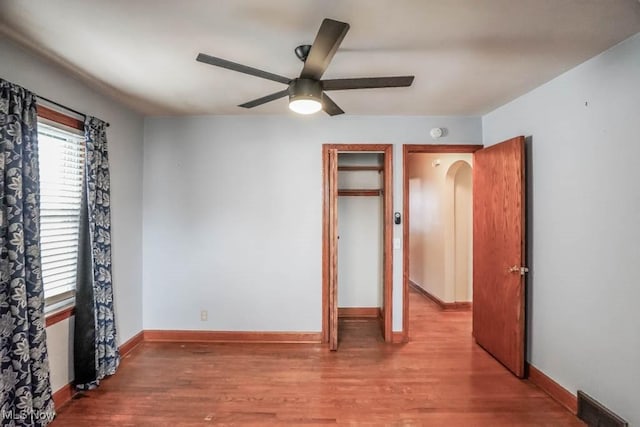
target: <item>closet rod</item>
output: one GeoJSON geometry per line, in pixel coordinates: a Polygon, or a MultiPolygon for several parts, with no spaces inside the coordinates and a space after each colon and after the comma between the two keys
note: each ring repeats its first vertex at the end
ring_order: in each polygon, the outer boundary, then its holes
{"type": "MultiPolygon", "coordinates": [[[[45,97],[38,95],[36,95],[36,97],[42,100],[57,106],[64,109],[68,111],[79,115],[85,118],[87,117],[87,114],[83,113],[71,108],[59,103],[45,97]]],[[[106,126],[109,127],[111,123],[106,123],[106,126]]]]}

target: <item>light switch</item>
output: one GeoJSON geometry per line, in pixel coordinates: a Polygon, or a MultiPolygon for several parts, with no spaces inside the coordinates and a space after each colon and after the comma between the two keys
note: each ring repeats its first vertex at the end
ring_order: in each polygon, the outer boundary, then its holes
{"type": "Polygon", "coordinates": [[[394,238],[393,241],[393,248],[396,249],[400,249],[401,247],[401,243],[400,238],[394,238]]]}

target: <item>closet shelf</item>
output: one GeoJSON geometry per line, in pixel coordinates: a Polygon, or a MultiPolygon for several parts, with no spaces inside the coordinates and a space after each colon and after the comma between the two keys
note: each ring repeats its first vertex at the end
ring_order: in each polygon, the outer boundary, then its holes
{"type": "Polygon", "coordinates": [[[338,166],[338,171],[375,171],[382,172],[383,170],[383,166],[371,165],[373,166],[338,166]]]}
{"type": "Polygon", "coordinates": [[[338,189],[338,196],[379,196],[383,194],[383,190],[379,189],[338,189]]]}

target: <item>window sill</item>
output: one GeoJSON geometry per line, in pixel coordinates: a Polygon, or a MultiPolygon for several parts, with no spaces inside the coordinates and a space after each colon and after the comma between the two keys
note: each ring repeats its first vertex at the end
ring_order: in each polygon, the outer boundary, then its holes
{"type": "Polygon", "coordinates": [[[51,326],[64,320],[69,318],[75,314],[75,305],[72,305],[57,311],[45,315],[45,327],[51,326]]]}

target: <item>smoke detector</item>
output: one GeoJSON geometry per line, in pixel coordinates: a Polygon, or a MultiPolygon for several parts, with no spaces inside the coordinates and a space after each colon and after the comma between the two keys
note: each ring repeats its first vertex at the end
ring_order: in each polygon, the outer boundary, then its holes
{"type": "Polygon", "coordinates": [[[433,139],[438,139],[443,136],[443,132],[444,133],[442,128],[433,128],[430,130],[430,134],[433,139]]]}

